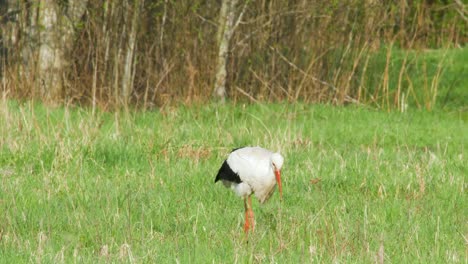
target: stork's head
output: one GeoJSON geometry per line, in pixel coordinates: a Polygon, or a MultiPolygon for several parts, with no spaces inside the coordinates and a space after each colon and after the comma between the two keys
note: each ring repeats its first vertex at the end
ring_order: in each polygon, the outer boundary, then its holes
{"type": "Polygon", "coordinates": [[[280,198],[282,198],[282,193],[281,174],[281,169],[283,165],[284,161],[284,160],[283,156],[279,153],[273,153],[271,157],[271,161],[273,169],[279,189],[280,194],[280,198]]]}

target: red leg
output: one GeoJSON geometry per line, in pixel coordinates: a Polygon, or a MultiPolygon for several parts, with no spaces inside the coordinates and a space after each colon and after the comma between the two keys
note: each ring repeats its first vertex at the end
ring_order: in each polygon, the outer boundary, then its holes
{"type": "Polygon", "coordinates": [[[255,224],[254,216],[254,213],[252,209],[252,205],[251,196],[248,197],[249,207],[249,216],[248,214],[249,218],[250,227],[253,233],[254,230],[255,224]]]}
{"type": "Polygon", "coordinates": [[[253,232],[254,230],[255,223],[254,220],[254,214],[252,208],[252,203],[250,195],[247,199],[244,199],[245,215],[245,219],[244,230],[247,234],[250,228],[253,232]],[[247,200],[248,198],[248,202],[247,200]]]}
{"type": "Polygon", "coordinates": [[[244,199],[245,215],[245,221],[244,228],[244,232],[247,234],[250,227],[249,220],[249,213],[248,215],[249,210],[248,206],[247,201],[248,200],[244,199]]]}

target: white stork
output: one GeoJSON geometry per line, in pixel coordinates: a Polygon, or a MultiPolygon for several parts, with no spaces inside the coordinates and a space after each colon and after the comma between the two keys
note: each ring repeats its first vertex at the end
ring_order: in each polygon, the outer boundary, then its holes
{"type": "Polygon", "coordinates": [[[215,182],[221,180],[226,187],[230,187],[236,194],[244,199],[245,215],[245,221],[244,230],[247,234],[250,229],[254,230],[254,215],[252,209],[251,195],[253,192],[261,204],[265,203],[271,196],[277,183],[279,187],[280,197],[282,199],[281,170],[284,160],[283,156],[279,153],[275,153],[260,147],[245,147],[234,149],[229,155],[222,165],[216,177],[215,182]]]}

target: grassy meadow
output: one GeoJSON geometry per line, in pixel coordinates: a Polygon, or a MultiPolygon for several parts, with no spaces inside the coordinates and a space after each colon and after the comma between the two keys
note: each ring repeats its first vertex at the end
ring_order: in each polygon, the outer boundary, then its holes
{"type": "Polygon", "coordinates": [[[466,112],[432,112],[412,110],[404,113],[379,111],[363,107],[339,107],[301,104],[213,105],[163,108],[158,111],[136,112],[95,112],[82,108],[48,108],[38,103],[3,100],[0,105],[0,263],[32,262],[49,263],[73,262],[198,263],[249,263],[253,262],[302,263],[318,262],[369,263],[466,263],[468,259],[467,133],[468,119],[466,112]],[[246,238],[243,229],[243,201],[214,180],[217,171],[232,147],[258,145],[283,152],[285,159],[283,174],[283,202],[276,192],[270,201],[262,206],[254,199],[256,230],[246,238]]]}

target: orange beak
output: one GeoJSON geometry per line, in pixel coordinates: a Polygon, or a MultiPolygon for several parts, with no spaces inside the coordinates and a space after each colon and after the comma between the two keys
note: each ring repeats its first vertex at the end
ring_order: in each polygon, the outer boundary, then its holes
{"type": "Polygon", "coordinates": [[[282,191],[281,176],[281,172],[275,168],[274,173],[275,171],[276,180],[279,187],[280,197],[282,200],[282,191]]]}

